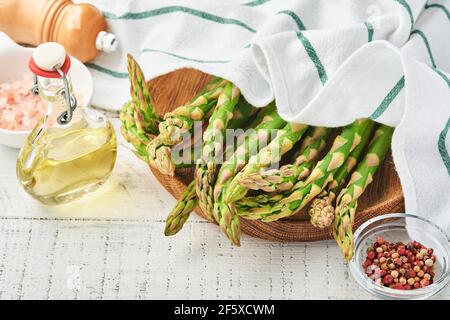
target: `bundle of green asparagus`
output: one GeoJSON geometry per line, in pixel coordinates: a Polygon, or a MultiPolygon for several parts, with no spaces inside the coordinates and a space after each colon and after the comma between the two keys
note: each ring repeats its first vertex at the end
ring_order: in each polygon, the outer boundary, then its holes
{"type": "Polygon", "coordinates": [[[253,219],[269,222],[292,216],[308,205],[312,224],[320,228],[332,226],[333,234],[346,259],[350,259],[353,253],[352,229],[358,200],[372,180],[375,173],[389,148],[393,129],[383,125],[375,130],[376,124],[368,119],[360,119],[334,133],[337,129],[314,127],[296,123],[287,123],[279,117],[274,102],[262,109],[255,108],[246,102],[235,85],[221,78],[213,78],[201,92],[188,103],[161,117],[157,115],[141,69],[134,59],[128,55],[131,100],[124,105],[121,112],[122,134],[134,147],[137,156],[164,174],[173,175],[178,167],[189,165],[195,166],[194,178],[166,219],[165,236],[172,236],[180,231],[194,209],[198,205],[208,220],[217,222],[223,232],[233,244],[240,245],[240,218],[253,219]],[[195,151],[187,164],[177,163],[172,155],[174,148],[181,144],[186,133],[192,133],[195,121],[200,121],[204,129],[201,150],[196,158],[195,151]],[[235,145],[230,146],[227,142],[227,129],[242,129],[235,145]],[[284,163],[278,170],[269,167],[284,163]],[[335,136],[332,146],[327,142],[335,136]]]}
{"type": "Polygon", "coordinates": [[[160,171],[161,173],[173,176],[177,167],[177,163],[172,160],[172,148],[179,143],[181,143],[184,133],[192,131],[195,121],[202,121],[208,119],[219,97],[230,82],[215,77],[194,99],[185,105],[179,107],[173,111],[164,115],[164,120],[159,125],[159,135],[149,143],[147,149],[149,156],[149,164],[160,171]]]}
{"type": "Polygon", "coordinates": [[[353,235],[352,227],[353,227],[358,200],[369,184],[373,181],[373,177],[387,153],[390,147],[393,132],[393,128],[382,124],[376,131],[362,162],[360,162],[355,170],[352,174],[350,180],[345,188],[340,193],[338,197],[333,224],[333,235],[344,255],[345,260],[348,261],[353,257],[354,250],[353,235]]]}
{"type": "Polygon", "coordinates": [[[334,218],[334,209],[333,202],[355,166],[368,143],[371,135],[372,135],[375,123],[370,122],[364,132],[361,141],[350,154],[345,163],[339,169],[333,177],[333,179],[329,182],[321,193],[313,201],[309,209],[309,213],[311,217],[311,222],[315,227],[324,228],[330,226],[334,218]]]}

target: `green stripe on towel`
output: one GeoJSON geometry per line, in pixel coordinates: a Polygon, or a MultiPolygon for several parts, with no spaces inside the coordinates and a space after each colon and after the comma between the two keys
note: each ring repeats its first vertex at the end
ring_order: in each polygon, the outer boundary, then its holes
{"type": "Polygon", "coordinates": [[[107,74],[113,77],[121,79],[128,78],[128,73],[117,72],[98,65],[91,63],[85,63],[86,67],[90,68],[102,73],[107,74]]]}
{"type": "Polygon", "coordinates": [[[147,48],[148,49],[145,49],[141,50],[141,53],[150,52],[159,53],[167,55],[183,60],[199,63],[212,63],[212,64],[216,63],[218,64],[223,63],[227,63],[231,61],[232,60],[204,60],[191,58],[182,56],[177,54],[164,51],[160,50],[147,48]]]}
{"type": "Polygon", "coordinates": [[[306,30],[306,29],[302,21],[298,15],[294,12],[290,10],[286,10],[276,13],[279,14],[285,14],[290,16],[295,22],[300,31],[306,30]]]}
{"type": "Polygon", "coordinates": [[[450,13],[446,7],[444,5],[436,3],[432,4],[428,4],[428,3],[425,5],[425,9],[434,8],[441,9],[446,15],[449,20],[450,20],[450,13]]]}
{"type": "Polygon", "coordinates": [[[300,40],[306,51],[308,55],[314,64],[317,70],[320,79],[323,85],[324,84],[328,79],[326,72],[318,56],[309,40],[306,38],[302,32],[297,32],[297,36],[299,40],[300,40]]]}
{"type": "Polygon", "coordinates": [[[415,34],[419,35],[422,39],[427,49],[431,62],[433,67],[436,68],[436,64],[432,53],[430,45],[426,36],[425,35],[421,30],[416,29],[411,32],[411,35],[415,34]]]}
{"type": "Polygon", "coordinates": [[[253,0],[255,1],[251,1],[243,4],[243,6],[245,6],[254,7],[259,6],[268,2],[272,0],[253,0]]]}
{"type": "Polygon", "coordinates": [[[365,27],[366,26],[368,33],[368,42],[371,42],[373,38],[374,31],[374,27],[373,26],[370,22],[366,21],[367,22],[364,22],[365,27]]]}
{"type": "MultiPolygon", "coordinates": [[[[450,157],[449,152],[446,146],[446,141],[447,135],[450,129],[450,116],[446,124],[441,132],[439,136],[438,143],[438,149],[444,164],[447,169],[447,170],[450,177],[450,157]]],[[[433,69],[447,84],[450,90],[450,79],[442,72],[438,69],[437,68],[433,68],[433,69]]]]}
{"type": "Polygon", "coordinates": [[[397,2],[404,7],[407,11],[410,19],[410,23],[411,25],[410,30],[412,30],[414,25],[414,19],[413,14],[411,8],[406,0],[395,0],[393,1],[397,2]]]}
{"type": "Polygon", "coordinates": [[[309,40],[302,32],[306,29],[303,23],[297,14],[289,10],[287,10],[278,12],[278,14],[286,14],[292,18],[298,27],[300,31],[297,32],[297,36],[300,41],[305,49],[309,57],[315,66],[322,84],[326,84],[325,83],[328,79],[325,69],[318,56],[314,48],[309,40]]]}
{"type": "Polygon", "coordinates": [[[450,116],[444,128],[441,132],[439,136],[438,143],[438,149],[444,164],[447,169],[449,175],[450,177],[450,158],[449,153],[446,146],[446,140],[450,127],[450,116]]]}
{"type": "Polygon", "coordinates": [[[449,87],[450,90],[450,80],[443,72],[436,68],[433,68],[434,71],[446,82],[449,87]]]}
{"type": "Polygon", "coordinates": [[[235,25],[243,28],[253,33],[256,33],[256,30],[252,28],[243,22],[236,19],[230,18],[226,18],[202,11],[182,6],[168,6],[152,10],[134,13],[130,12],[117,16],[115,14],[108,12],[102,12],[106,19],[115,20],[135,20],[144,19],[161,15],[173,13],[180,12],[192,15],[200,18],[206,20],[222,24],[226,24],[235,25]]]}
{"type": "Polygon", "coordinates": [[[374,120],[381,116],[403,88],[405,83],[405,79],[403,75],[400,79],[389,92],[380,104],[376,109],[369,117],[372,120],[374,120]]]}

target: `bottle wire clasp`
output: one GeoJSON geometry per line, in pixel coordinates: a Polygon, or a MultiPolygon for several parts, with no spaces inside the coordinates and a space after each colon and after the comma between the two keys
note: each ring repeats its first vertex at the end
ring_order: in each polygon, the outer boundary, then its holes
{"type": "MultiPolygon", "coordinates": [[[[61,93],[64,98],[66,106],[66,110],[59,114],[57,118],[58,124],[63,125],[69,124],[72,119],[73,113],[77,106],[77,100],[75,96],[71,93],[70,89],[69,82],[64,71],[62,71],[60,66],[55,66],[54,69],[59,75],[63,82],[64,89],[61,93]]],[[[36,74],[34,74],[34,83],[32,87],[31,91],[33,95],[39,95],[38,79],[36,74]]]]}

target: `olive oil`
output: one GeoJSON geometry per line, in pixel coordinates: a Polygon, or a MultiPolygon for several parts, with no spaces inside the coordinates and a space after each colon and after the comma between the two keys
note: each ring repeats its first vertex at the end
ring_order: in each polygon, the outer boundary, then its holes
{"type": "Polygon", "coordinates": [[[49,205],[55,205],[69,202],[95,190],[105,182],[111,174],[115,164],[117,153],[117,144],[114,130],[110,122],[106,117],[86,105],[79,108],[79,101],[73,91],[69,73],[71,58],[60,44],[51,42],[38,45],[29,61],[29,67],[34,75],[34,84],[30,91],[35,95],[39,95],[46,104],[47,112],[27,138],[19,154],[16,167],[18,180],[29,194],[42,203],[49,205]]]}
{"type": "Polygon", "coordinates": [[[116,159],[117,151],[116,138],[113,127],[108,120],[105,126],[91,127],[86,120],[82,118],[68,126],[45,127],[44,118],[28,137],[19,155],[17,162],[17,175],[20,182],[28,193],[41,202],[48,205],[54,205],[66,203],[82,196],[96,189],[106,181],[112,172],[116,159]]]}

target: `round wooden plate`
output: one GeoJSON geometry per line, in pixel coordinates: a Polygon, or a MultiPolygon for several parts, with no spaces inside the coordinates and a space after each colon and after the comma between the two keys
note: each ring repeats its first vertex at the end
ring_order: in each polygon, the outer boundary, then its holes
{"type": "MultiPolygon", "coordinates": [[[[359,201],[358,211],[355,220],[355,228],[369,219],[381,214],[404,211],[404,201],[400,182],[390,154],[385,160],[375,176],[373,181],[359,201]]],[[[158,113],[162,115],[183,104],[194,96],[210,79],[209,75],[190,69],[183,69],[157,78],[148,82],[149,87],[157,109],[158,113]]],[[[269,240],[282,242],[291,241],[312,241],[328,239],[332,238],[330,228],[324,229],[315,228],[310,224],[308,214],[304,212],[292,219],[267,223],[241,219],[241,227],[243,232],[251,236],[269,240]]],[[[177,170],[175,177],[167,176],[152,168],[152,172],[162,185],[178,200],[186,186],[193,180],[194,168],[177,170]]],[[[197,214],[202,215],[201,209],[196,209],[197,214]]]]}

